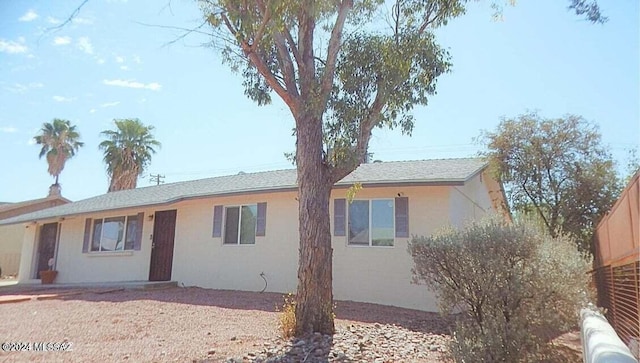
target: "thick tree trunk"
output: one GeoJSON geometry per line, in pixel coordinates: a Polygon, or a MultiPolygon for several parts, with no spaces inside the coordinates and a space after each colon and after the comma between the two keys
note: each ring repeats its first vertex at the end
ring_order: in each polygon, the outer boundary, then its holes
{"type": "Polygon", "coordinates": [[[322,126],[321,120],[313,117],[301,117],[296,120],[297,132],[296,160],[298,173],[299,225],[300,248],[299,253],[298,285],[296,297],[296,327],[295,332],[297,336],[312,332],[320,332],[326,334],[334,334],[332,282],[332,252],[330,228],[329,202],[332,185],[329,174],[329,169],[323,161],[322,126]]]}

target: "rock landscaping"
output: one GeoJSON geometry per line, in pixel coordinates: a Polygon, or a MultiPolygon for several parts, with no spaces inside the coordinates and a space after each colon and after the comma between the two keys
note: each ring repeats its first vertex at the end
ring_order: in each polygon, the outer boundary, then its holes
{"type": "Polygon", "coordinates": [[[441,361],[447,349],[446,345],[449,337],[445,335],[419,333],[394,325],[374,323],[376,324],[349,324],[338,328],[334,336],[317,333],[300,339],[285,340],[276,338],[266,341],[260,349],[245,355],[241,358],[229,358],[227,362],[239,362],[243,361],[262,362],[364,362],[386,363],[390,362],[441,361]]]}
{"type": "Polygon", "coordinates": [[[6,342],[68,342],[72,350],[64,351],[0,351],[0,361],[21,362],[191,362],[199,363],[220,362],[439,362],[445,361],[448,339],[448,323],[436,314],[372,304],[338,301],[336,311],[336,333],[332,336],[315,334],[299,339],[284,339],[279,336],[277,307],[282,305],[283,294],[211,290],[196,288],[171,288],[162,290],[146,291],[80,289],[47,291],[31,291],[1,287],[0,297],[23,296],[28,300],[0,304],[0,334],[6,342]]]}

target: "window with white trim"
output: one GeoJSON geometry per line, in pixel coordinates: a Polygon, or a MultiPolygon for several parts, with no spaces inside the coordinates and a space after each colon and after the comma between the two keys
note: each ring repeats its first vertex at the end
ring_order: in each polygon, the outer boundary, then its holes
{"type": "Polygon", "coordinates": [[[240,245],[255,244],[256,236],[257,219],[258,209],[256,204],[251,205],[233,206],[225,207],[224,236],[223,243],[231,245],[235,244],[240,245]]]}
{"type": "Polygon", "coordinates": [[[111,218],[95,219],[93,222],[93,227],[90,252],[115,251],[133,250],[138,233],[139,223],[137,214],[132,216],[110,217],[111,218]]]}
{"type": "Polygon", "coordinates": [[[348,244],[358,246],[393,246],[395,235],[394,199],[374,199],[370,200],[353,200],[348,207],[348,244]]]}

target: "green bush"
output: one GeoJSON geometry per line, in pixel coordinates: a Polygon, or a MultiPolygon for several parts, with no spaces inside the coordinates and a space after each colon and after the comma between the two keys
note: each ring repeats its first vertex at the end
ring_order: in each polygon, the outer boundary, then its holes
{"type": "Polygon", "coordinates": [[[575,243],[565,236],[553,238],[543,231],[529,223],[508,224],[495,218],[472,224],[463,230],[449,229],[431,237],[414,237],[409,245],[409,250],[414,260],[413,276],[416,283],[424,283],[438,294],[441,311],[446,314],[453,312],[460,312],[453,336],[451,352],[456,362],[529,362],[554,360],[550,343],[552,339],[576,326],[579,308],[591,298],[588,272],[591,262],[577,250],[575,243]]]}

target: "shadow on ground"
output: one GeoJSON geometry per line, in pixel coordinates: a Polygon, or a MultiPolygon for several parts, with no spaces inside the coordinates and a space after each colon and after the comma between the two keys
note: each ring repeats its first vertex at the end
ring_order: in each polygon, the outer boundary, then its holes
{"type": "MultiPolygon", "coordinates": [[[[214,306],[227,309],[254,310],[273,312],[283,304],[283,293],[267,293],[206,289],[195,287],[178,287],[159,289],[152,289],[132,290],[118,287],[80,288],[53,288],[21,286],[0,287],[0,299],[12,296],[30,297],[31,301],[17,302],[24,304],[32,303],[33,300],[49,300],[53,299],[66,301],[75,300],[103,302],[121,302],[139,300],[152,300],[170,303],[209,306],[214,306]]],[[[439,314],[435,313],[367,303],[348,301],[336,301],[336,318],[340,320],[369,323],[387,324],[400,326],[413,331],[435,334],[450,334],[451,320],[442,318],[439,314]]]]}

